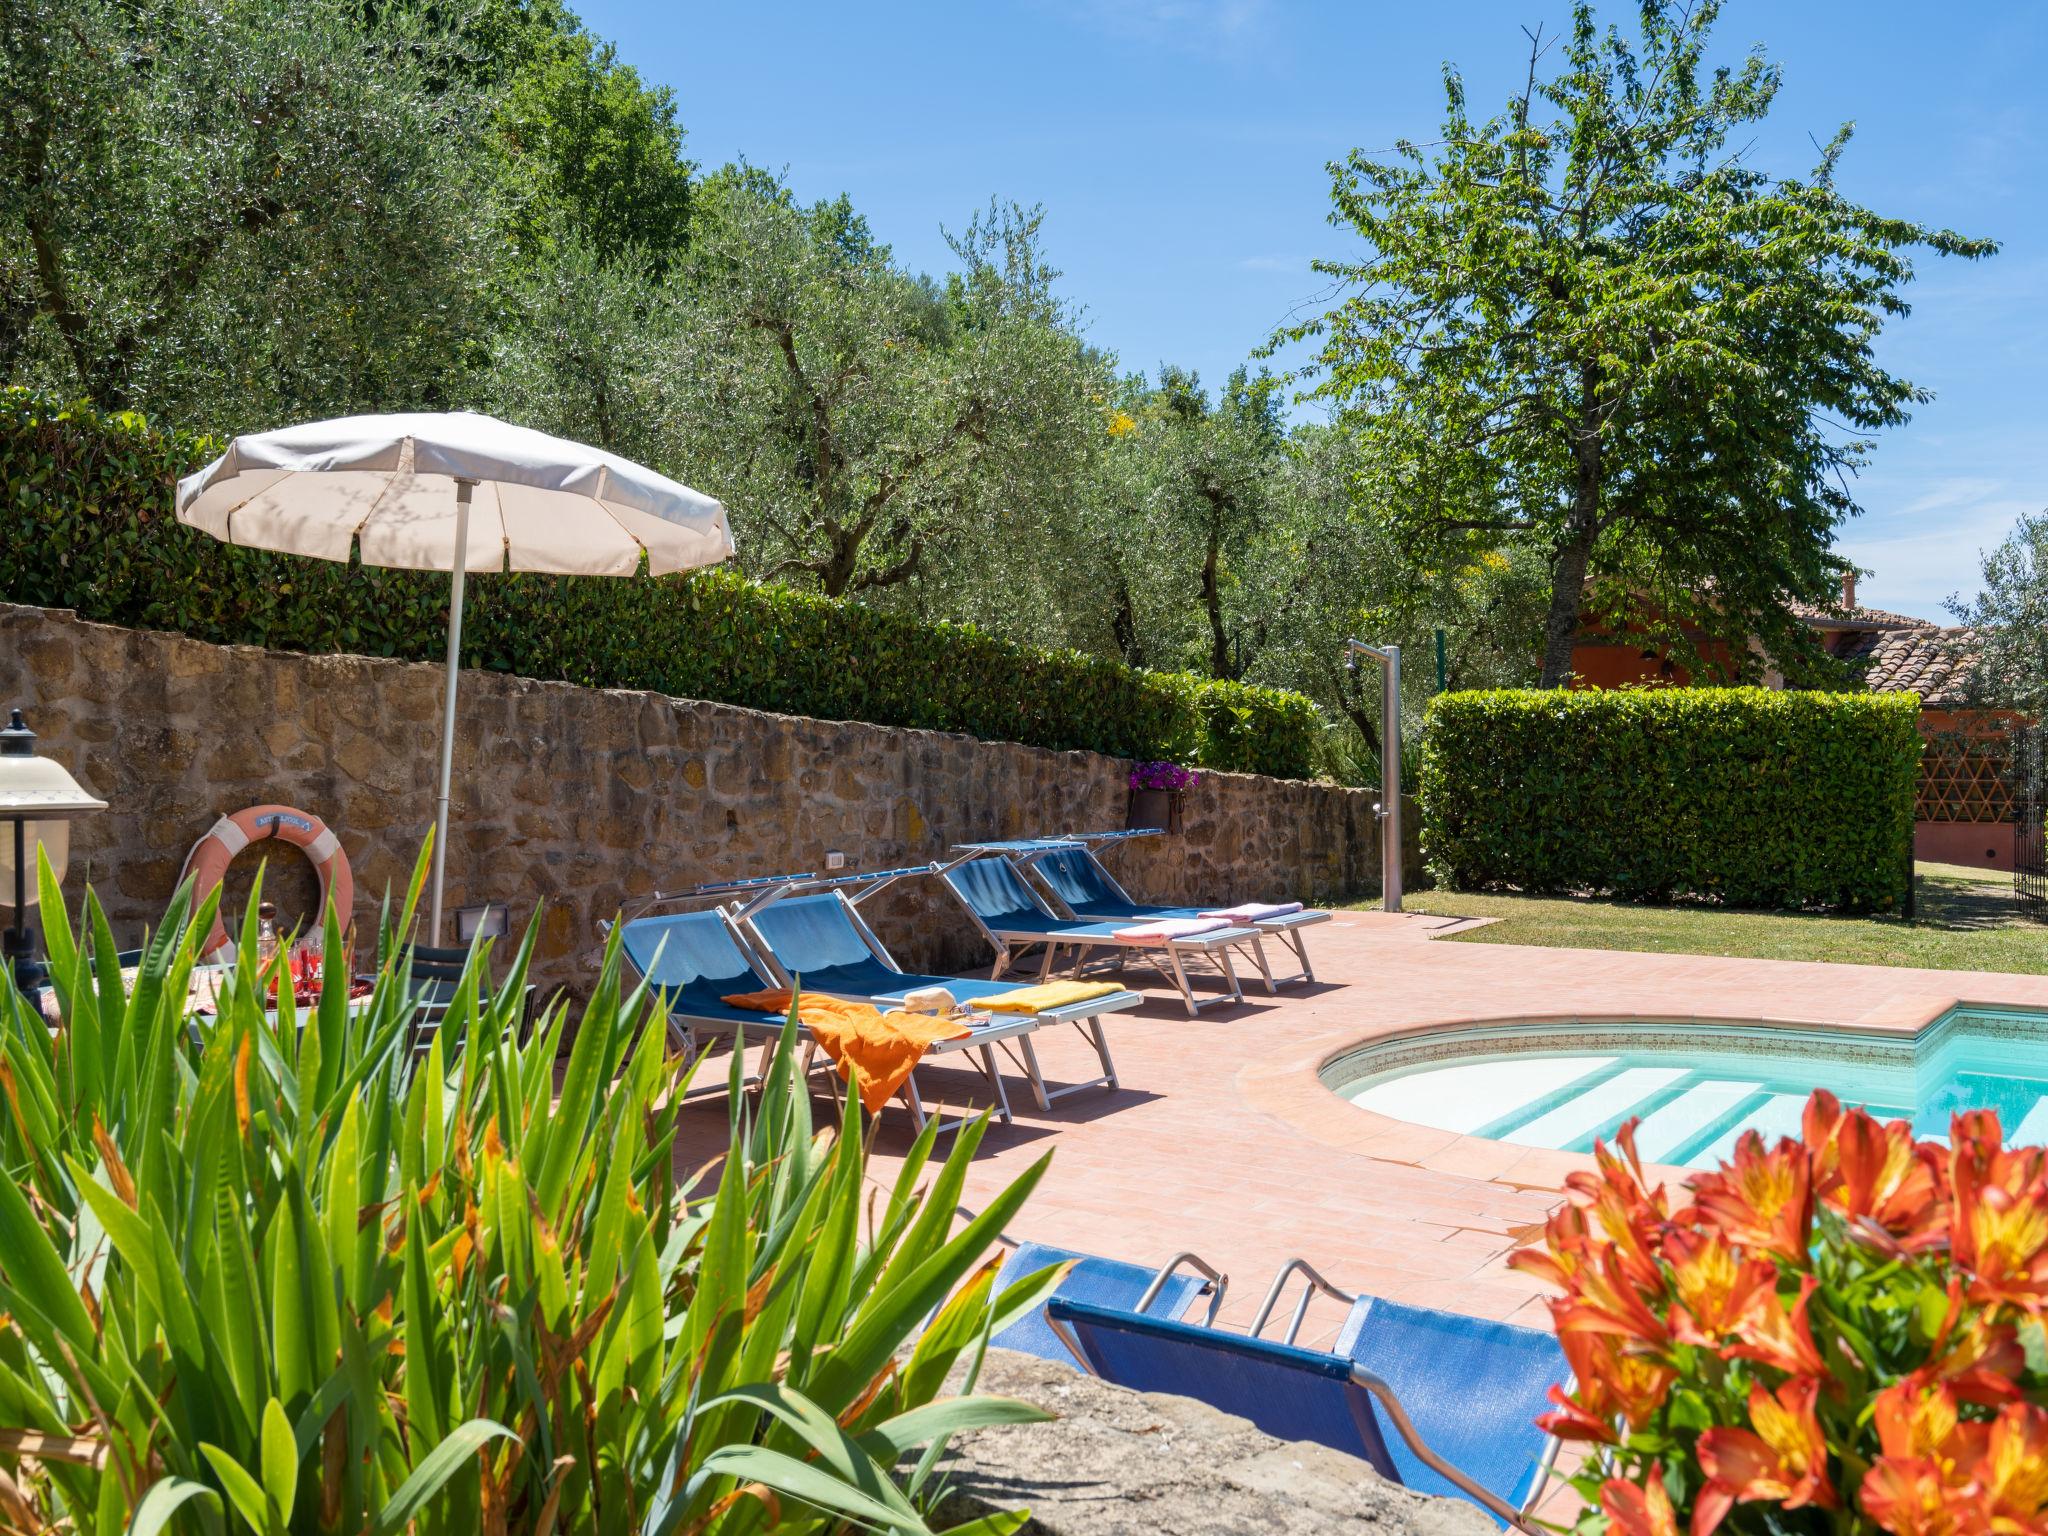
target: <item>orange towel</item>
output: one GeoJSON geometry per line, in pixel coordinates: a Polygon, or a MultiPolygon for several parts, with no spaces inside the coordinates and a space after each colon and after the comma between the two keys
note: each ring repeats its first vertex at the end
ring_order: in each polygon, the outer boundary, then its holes
{"type": "Polygon", "coordinates": [[[769,990],[722,997],[729,1006],[786,1015],[794,1000],[799,1019],[839,1067],[842,1078],[853,1086],[868,1113],[878,1113],[907,1079],[932,1043],[966,1036],[970,1029],[956,1020],[895,1011],[885,1014],[867,1004],[808,993],[796,998],[787,990],[769,990]]]}

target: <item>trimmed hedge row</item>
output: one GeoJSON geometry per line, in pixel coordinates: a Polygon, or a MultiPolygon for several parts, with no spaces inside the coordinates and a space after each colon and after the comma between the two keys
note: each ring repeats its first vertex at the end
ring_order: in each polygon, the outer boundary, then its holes
{"type": "MultiPolygon", "coordinates": [[[[502,575],[471,581],[465,603],[465,661],[470,665],[593,686],[644,689],[792,714],[970,733],[977,737],[1295,778],[1311,777],[1325,721],[1312,701],[1292,692],[1135,669],[1085,653],[1017,645],[969,624],[928,623],[747,579],[723,568],[682,577],[632,580],[502,575]]],[[[86,619],[180,632],[212,642],[436,660],[445,648],[447,577],[331,563],[233,548],[175,522],[172,482],[219,451],[216,439],[153,430],[135,413],[104,414],[11,387],[0,398],[0,600],[75,609],[86,619]]]]}
{"type": "Polygon", "coordinates": [[[1502,690],[1444,694],[1431,702],[1426,718],[1420,786],[1423,854],[1435,878],[1455,888],[1604,893],[1640,901],[1702,896],[1741,906],[1894,910],[1906,895],[1921,745],[1916,698],[1907,695],[1673,688],[1613,692],[1502,690]]]}

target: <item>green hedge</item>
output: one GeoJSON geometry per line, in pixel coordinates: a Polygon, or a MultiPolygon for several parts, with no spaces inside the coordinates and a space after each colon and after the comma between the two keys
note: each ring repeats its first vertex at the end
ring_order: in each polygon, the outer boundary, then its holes
{"type": "MultiPolygon", "coordinates": [[[[724,568],[681,578],[619,580],[502,575],[471,581],[465,607],[465,662],[497,670],[594,686],[637,688],[800,715],[963,732],[990,739],[1298,778],[1311,777],[1324,719],[1312,701],[1291,692],[1134,669],[1084,653],[1023,646],[968,625],[918,622],[862,605],[752,582],[724,568]]],[[[171,483],[219,451],[217,440],[153,430],[132,412],[107,415],[12,388],[0,392],[0,599],[76,610],[89,620],[182,632],[212,642],[436,660],[445,650],[447,577],[336,564],[232,548],[175,523],[171,483]]]]}
{"type": "Polygon", "coordinates": [[[1426,718],[1420,788],[1424,856],[1437,880],[1457,888],[1604,893],[1640,901],[1702,896],[1744,906],[1895,910],[1906,897],[1920,751],[1917,701],[1913,696],[1732,689],[1670,689],[1612,692],[1503,690],[1444,694],[1431,702],[1426,718]]]}

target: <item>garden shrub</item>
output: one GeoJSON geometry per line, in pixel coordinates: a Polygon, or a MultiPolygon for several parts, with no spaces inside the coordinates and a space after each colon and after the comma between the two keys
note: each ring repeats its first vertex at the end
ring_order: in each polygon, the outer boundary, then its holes
{"type": "Polygon", "coordinates": [[[1455,888],[1604,893],[1636,901],[1698,896],[1746,906],[1895,910],[1906,898],[1920,751],[1917,699],[1909,695],[1673,688],[1613,691],[1496,690],[1445,694],[1431,702],[1426,718],[1420,788],[1424,856],[1435,878],[1455,888]]]}
{"type": "MultiPolygon", "coordinates": [[[[75,931],[44,863],[41,908],[62,1023],[53,1031],[0,971],[0,1160],[0,1525],[89,1536],[345,1533],[349,1536],[587,1533],[591,1536],[810,1536],[851,1527],[914,1536],[927,1531],[939,1453],[954,1432],[1046,1416],[973,1389],[985,1339],[1044,1299],[1064,1270],[1049,1267],[995,1293],[991,1251],[1045,1168],[1041,1158],[962,1223],[955,1208],[986,1121],[966,1125],[939,1159],[934,1119],[878,1197],[855,1096],[840,1127],[816,1129],[790,1026],[751,1097],[734,1054],[723,1157],[693,1172],[677,1141],[692,1070],[669,1050],[659,1001],[623,989],[616,933],[557,1075],[568,1009],[551,1005],[528,1036],[519,1029],[531,932],[491,1001],[478,1003],[479,951],[424,1054],[416,1054],[407,961],[392,936],[409,933],[421,883],[385,937],[374,991],[351,1007],[343,964],[308,1008],[267,1016],[251,916],[215,1020],[189,1021],[186,988],[219,892],[187,919],[188,884],[128,979],[92,893],[75,931]],[[940,1395],[956,1363],[965,1385],[940,1395]]],[[[1007,1536],[1022,1516],[975,1521],[975,1536],[1007,1536]]],[[[323,953],[345,953],[331,908],[323,953]]]]}
{"type": "MultiPolygon", "coordinates": [[[[497,575],[471,582],[465,598],[464,662],[469,665],[591,686],[641,689],[792,714],[948,731],[1057,749],[1198,762],[1204,766],[1293,778],[1312,777],[1324,720],[1313,702],[1292,692],[1135,669],[1098,656],[1007,641],[971,624],[928,622],[766,583],[720,568],[683,577],[624,579],[497,575]]],[[[135,413],[103,413],[12,387],[0,396],[0,600],[74,609],[87,619],[280,649],[437,660],[444,654],[448,578],[232,548],[175,522],[172,483],[220,451],[218,440],[152,429],[135,413]]]]}

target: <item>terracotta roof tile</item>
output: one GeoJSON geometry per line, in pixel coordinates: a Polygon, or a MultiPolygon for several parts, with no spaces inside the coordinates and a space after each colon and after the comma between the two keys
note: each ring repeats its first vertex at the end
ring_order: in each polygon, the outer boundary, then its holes
{"type": "Polygon", "coordinates": [[[1864,681],[1869,690],[1881,692],[1917,692],[1924,706],[1951,707],[1971,703],[1971,681],[1978,650],[1975,632],[1965,628],[1940,628],[1930,625],[1915,629],[1884,629],[1860,636],[1841,654],[1844,660],[1865,664],[1864,681]]]}
{"type": "Polygon", "coordinates": [[[1821,606],[1795,600],[1788,605],[1793,615],[1817,627],[1883,630],[1916,629],[1926,630],[1938,628],[1929,620],[1861,606],[1847,611],[1837,606],[1821,606]]]}

